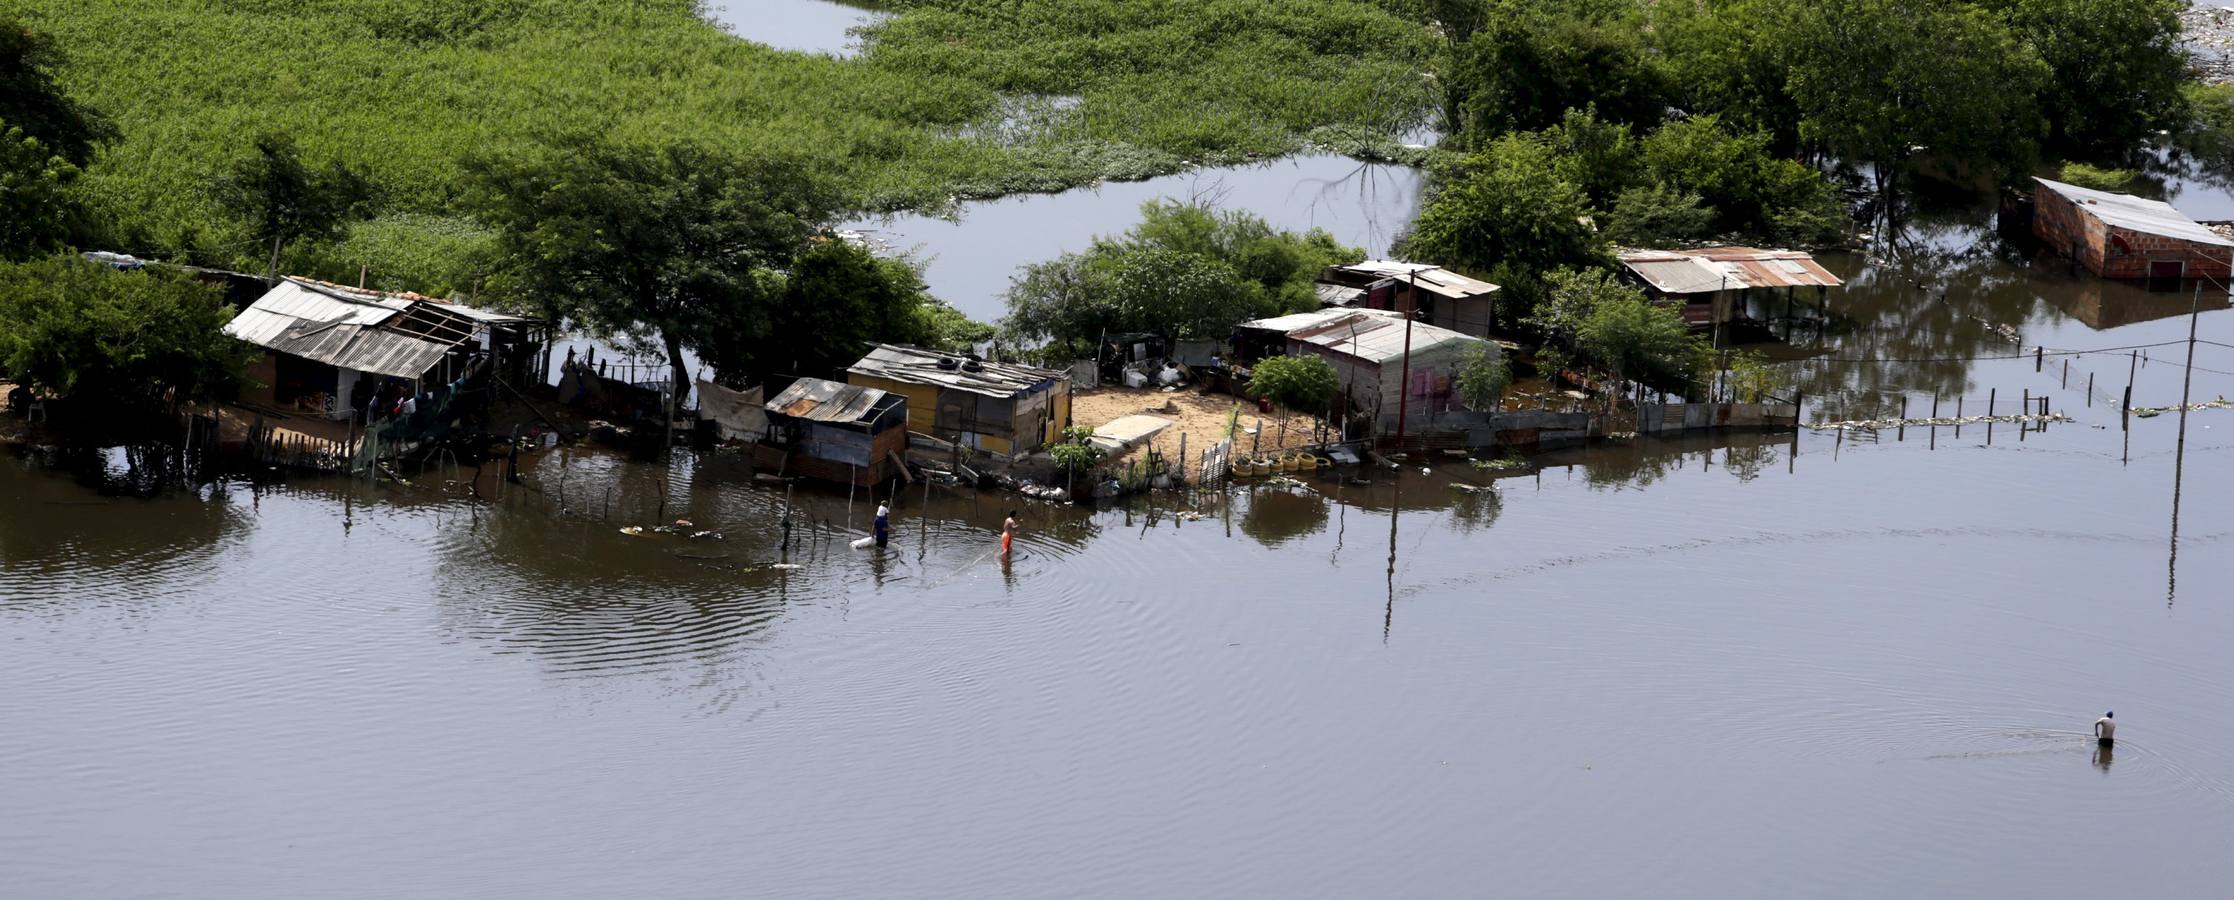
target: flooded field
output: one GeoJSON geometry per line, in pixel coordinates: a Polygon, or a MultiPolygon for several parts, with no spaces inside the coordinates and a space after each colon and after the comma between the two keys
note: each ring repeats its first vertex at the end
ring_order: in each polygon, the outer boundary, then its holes
{"type": "Polygon", "coordinates": [[[779,49],[847,57],[859,52],[861,42],[850,33],[852,29],[870,23],[878,14],[873,3],[848,3],[835,0],[710,0],[705,5],[707,14],[718,25],[740,36],[779,49]]]}
{"type": "MultiPolygon", "coordinates": [[[[785,499],[724,458],[649,467],[582,450],[546,457],[521,487],[457,470],[400,489],[327,482],[138,499],[105,491],[120,463],[98,456],[9,458],[0,468],[0,796],[0,870],[23,895],[279,896],[321,890],[544,895],[1440,894],[1721,895],[1736,871],[1765,894],[2206,895],[2234,872],[2218,848],[2234,829],[2234,690],[2226,678],[2234,412],[2194,413],[2180,464],[2176,414],[2130,421],[2019,351],[2151,345],[2145,366],[2122,350],[2075,357],[2074,367],[2150,406],[2177,403],[2186,319],[2149,296],[1985,250],[1948,259],[1927,289],[1853,258],[1833,261],[1855,284],[1835,300],[1855,325],[1804,363],[1816,419],[1954,396],[2041,394],[2078,421],[2037,432],[1914,429],[1868,441],[1820,433],[1620,444],[1544,456],[1545,470],[1471,494],[1484,475],[1462,464],[1296,488],[1246,487],[1098,512],[1029,504],[1017,559],[992,554],[1005,497],[903,492],[894,547],[880,555],[845,549],[870,512],[867,498],[799,493],[790,553],[780,547],[785,499]],[[2083,731],[2106,708],[2127,724],[2114,757],[2098,755],[2083,731]],[[677,519],[724,538],[628,537],[618,527],[677,519]]],[[[2196,397],[2234,389],[2234,351],[2203,346],[2196,397]]],[[[2201,321],[2206,340],[2234,335],[2223,298],[2201,321]]]]}
{"type": "MultiPolygon", "coordinates": [[[[2234,344],[2225,292],[2158,294],[2097,282],[1990,235],[1969,215],[1922,227],[1889,259],[1835,256],[1837,328],[1823,342],[1778,348],[1817,423],[1929,410],[2010,413],[2043,394],[2068,424],[1625,441],[1540,456],[1541,471],[1494,480],[1464,463],[1160,497],[1099,512],[916,486],[898,495],[892,548],[853,552],[872,498],[759,486],[734,456],[645,464],[583,449],[544,455],[518,486],[469,468],[429,472],[409,487],[311,480],[140,496],[122,452],[0,453],[0,894],[29,897],[554,896],[2214,896],[2234,874],[2234,691],[2225,652],[2234,639],[2234,410],[2173,414],[2123,419],[2112,400],[2178,404],[2192,306],[2204,340],[2234,344]],[[2085,730],[2107,708],[2124,724],[2115,754],[2097,751],[2085,730]],[[1013,561],[996,558],[997,530],[1010,507],[1025,523],[1013,561]],[[620,533],[682,519],[714,538],[620,533]]],[[[1006,270],[1130,225],[1138,200],[1191,190],[1187,180],[975,205],[962,224],[890,222],[888,238],[932,251],[934,288],[975,316],[991,316],[1006,270]]],[[[1280,163],[1231,198],[1378,249],[1416,201],[1417,181],[1376,169],[1360,190],[1333,160],[1280,163]]],[[[2234,348],[2197,347],[2194,399],[2234,394],[2234,348]]]]}

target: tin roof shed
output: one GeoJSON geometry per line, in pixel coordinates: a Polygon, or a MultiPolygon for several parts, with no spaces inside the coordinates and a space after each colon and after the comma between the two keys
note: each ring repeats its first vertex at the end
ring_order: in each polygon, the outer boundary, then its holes
{"type": "Polygon", "coordinates": [[[1736,245],[1685,250],[1623,250],[1618,253],[1619,262],[1658,293],[1674,295],[1710,293],[1731,289],[1805,287],[1834,287],[1844,283],[1803,251],[1766,250],[1736,245]]]}

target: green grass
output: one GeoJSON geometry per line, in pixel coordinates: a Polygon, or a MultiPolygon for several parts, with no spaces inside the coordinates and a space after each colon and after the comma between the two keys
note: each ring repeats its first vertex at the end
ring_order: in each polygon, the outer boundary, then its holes
{"type": "Polygon", "coordinates": [[[130,251],[167,253],[195,247],[198,259],[248,264],[256,255],[210,185],[261,131],[289,132],[313,161],[337,157],[367,165],[394,202],[376,234],[352,242],[384,248],[382,259],[415,259],[455,244],[466,231],[458,162],[472,151],[500,151],[554,130],[587,129],[637,143],[687,139],[744,153],[797,153],[840,182],[858,210],[937,209],[957,199],[1046,190],[1296,152],[1318,135],[1359,156],[1424,120],[1431,98],[1422,75],[1434,45],[1428,31],[1368,0],[910,0],[872,34],[868,52],[855,60],[777,51],[731,37],[698,17],[687,0],[9,0],[71,56],[60,76],[68,88],[114,118],[125,135],[88,169],[88,194],[130,251]]]}

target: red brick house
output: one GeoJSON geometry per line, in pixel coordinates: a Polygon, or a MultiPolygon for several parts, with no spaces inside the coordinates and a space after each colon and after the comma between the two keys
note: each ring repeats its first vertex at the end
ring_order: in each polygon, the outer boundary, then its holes
{"type": "Polygon", "coordinates": [[[2167,203],[2126,194],[2099,191],[2037,177],[2033,233],[2057,251],[2102,277],[2160,282],[2202,278],[2227,279],[2234,268],[2234,241],[2187,217],[2167,203]]]}

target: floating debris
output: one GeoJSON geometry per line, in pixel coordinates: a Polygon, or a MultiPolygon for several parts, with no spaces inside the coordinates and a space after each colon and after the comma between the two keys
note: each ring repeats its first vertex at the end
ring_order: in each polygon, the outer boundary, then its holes
{"type": "Polygon", "coordinates": [[[1477,485],[1462,483],[1454,483],[1450,486],[1456,490],[1472,494],[1491,494],[1497,492],[1494,485],[1477,485]]]}
{"type": "Polygon", "coordinates": [[[714,540],[718,541],[724,539],[723,535],[719,532],[710,530],[702,530],[691,533],[688,537],[692,540],[714,540]]]}
{"type": "Polygon", "coordinates": [[[2059,413],[2050,414],[1945,416],[1903,419],[1897,418],[1854,420],[1807,424],[1808,429],[1819,431],[1848,430],[1879,431],[1904,427],[1956,426],[1992,423],[2013,423],[2026,424],[2075,422],[2072,417],[2059,413]]]}
{"type": "MultiPolygon", "coordinates": [[[[2163,407],[2136,407],[2129,410],[2136,418],[2150,418],[2169,412],[2179,412],[2183,408],[2177,404],[2163,407]]],[[[2210,409],[2225,409],[2234,408],[2234,402],[2222,396],[2213,400],[2189,404],[2184,408],[2189,411],[2196,411],[2210,409]]]]}
{"type": "Polygon", "coordinates": [[[643,526],[627,526],[619,529],[620,534],[631,536],[640,536],[644,534],[645,530],[643,526]]]}
{"type": "Polygon", "coordinates": [[[1306,488],[1305,483],[1297,479],[1283,475],[1278,475],[1261,482],[1267,486],[1287,488],[1306,488]]]}
{"type": "Polygon", "coordinates": [[[1494,459],[1473,459],[1468,462],[1475,469],[1494,471],[1508,471],[1531,469],[1534,465],[1524,458],[1514,457],[1503,457],[1494,459]]]}

